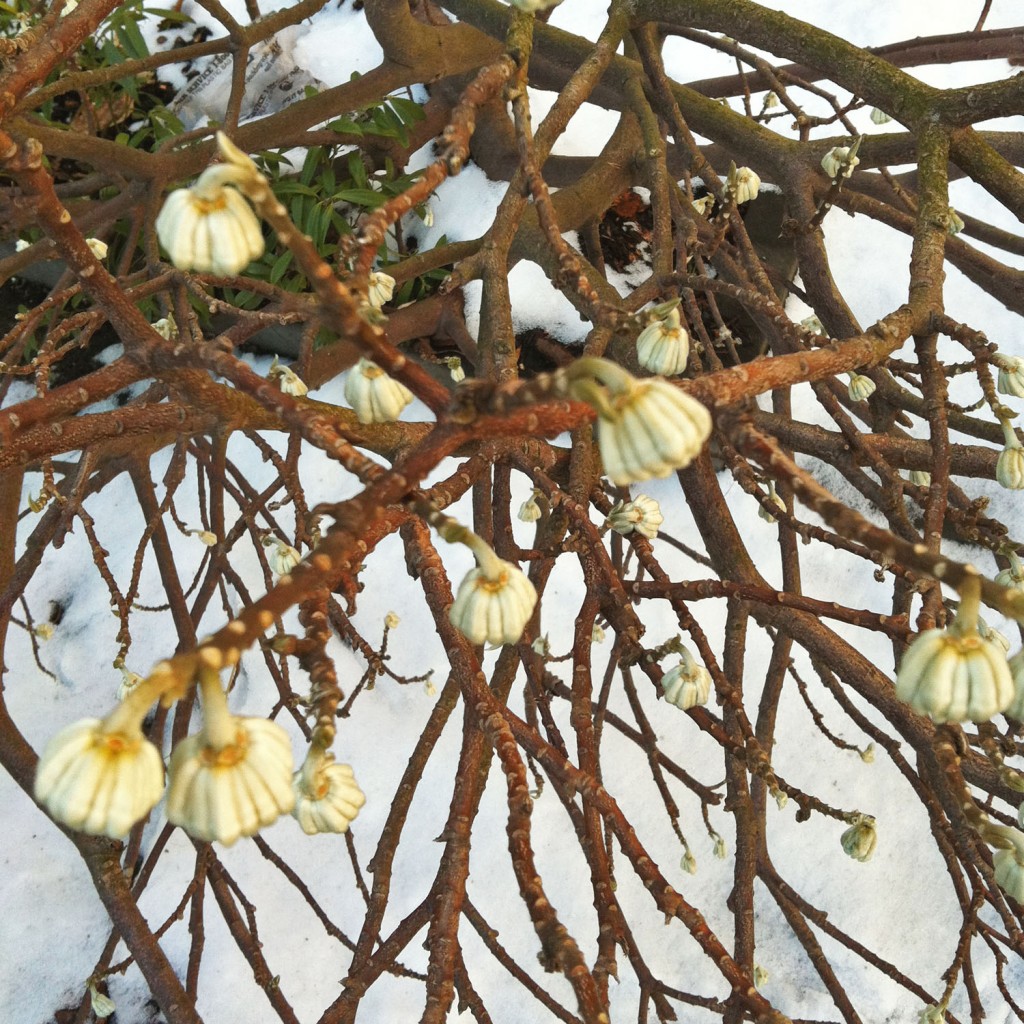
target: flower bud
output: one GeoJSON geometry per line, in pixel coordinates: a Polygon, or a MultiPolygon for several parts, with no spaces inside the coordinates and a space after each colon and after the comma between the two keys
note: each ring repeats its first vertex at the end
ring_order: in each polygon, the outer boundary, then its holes
{"type": "Polygon", "coordinates": [[[850,382],[848,388],[848,394],[851,401],[858,402],[867,400],[876,391],[876,384],[868,376],[857,373],[849,374],[850,382]]]}
{"type": "Polygon", "coordinates": [[[737,205],[754,200],[760,192],[761,178],[750,168],[745,166],[732,170],[727,180],[728,187],[734,196],[737,205]]]}
{"type": "Polygon", "coordinates": [[[650,540],[655,538],[664,520],[659,503],[654,499],[642,494],[630,501],[617,503],[612,509],[606,521],[606,525],[616,532],[624,536],[628,535],[634,531],[650,540]]]}
{"type": "Polygon", "coordinates": [[[844,852],[853,859],[862,862],[868,861],[872,856],[877,845],[877,836],[875,820],[871,815],[858,815],[851,826],[842,833],[841,842],[844,852]]]}
{"type": "Polygon", "coordinates": [[[832,181],[836,181],[841,177],[847,179],[851,177],[855,167],[860,163],[859,158],[851,151],[854,147],[832,147],[821,160],[821,166],[832,181]]]}
{"type": "Polygon", "coordinates": [[[1000,418],[1005,440],[1005,446],[997,461],[996,472],[996,481],[1005,488],[1015,490],[1024,489],[1024,447],[1018,439],[1009,419],[1000,418]]]}
{"type": "Polygon", "coordinates": [[[653,373],[664,376],[672,376],[682,373],[686,368],[689,351],[689,337],[687,331],[682,327],[678,307],[674,305],[664,318],[655,321],[647,326],[640,334],[637,340],[637,356],[639,364],[653,373]]]}
{"type": "Polygon", "coordinates": [[[394,278],[383,272],[374,271],[369,275],[368,300],[372,307],[379,309],[392,299],[396,282],[394,278]]]}
{"type": "Polygon", "coordinates": [[[706,704],[710,694],[711,678],[707,669],[698,663],[688,649],[682,646],[680,663],[664,674],[661,683],[667,701],[685,711],[697,706],[706,704]]]}
{"type": "Polygon", "coordinates": [[[359,422],[365,424],[391,422],[397,420],[402,411],[413,399],[412,392],[398,381],[394,380],[372,361],[362,358],[347,374],[344,387],[344,395],[356,413],[359,422]]]}
{"type": "Polygon", "coordinates": [[[993,356],[991,361],[998,369],[997,389],[1000,393],[1024,399],[1024,359],[1013,356],[1006,356],[998,353],[993,356]]]}

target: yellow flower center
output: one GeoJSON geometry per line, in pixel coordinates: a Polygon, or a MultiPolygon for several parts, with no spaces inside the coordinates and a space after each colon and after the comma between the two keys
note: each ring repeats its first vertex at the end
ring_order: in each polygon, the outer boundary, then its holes
{"type": "Polygon", "coordinates": [[[502,571],[500,575],[496,579],[492,580],[482,576],[477,582],[477,588],[492,594],[496,593],[503,589],[507,586],[509,575],[507,571],[502,571]]]}
{"type": "Polygon", "coordinates": [[[226,200],[222,190],[214,198],[210,199],[204,198],[197,195],[193,195],[193,203],[198,212],[204,216],[217,211],[223,210],[226,206],[226,200]]]}
{"type": "Polygon", "coordinates": [[[218,750],[209,746],[204,747],[200,756],[204,766],[210,768],[228,768],[236,765],[245,759],[249,745],[247,735],[244,729],[239,728],[236,733],[234,742],[218,750]]]}

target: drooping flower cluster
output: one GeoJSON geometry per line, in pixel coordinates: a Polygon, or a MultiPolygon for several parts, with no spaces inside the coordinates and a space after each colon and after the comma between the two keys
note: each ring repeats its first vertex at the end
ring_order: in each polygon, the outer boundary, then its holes
{"type": "Polygon", "coordinates": [[[1024,447],[1019,440],[1009,418],[1000,418],[1000,424],[1004,433],[1005,445],[997,461],[996,468],[996,478],[999,484],[1005,488],[1015,490],[1024,489],[1024,447]]]}
{"type": "Polygon", "coordinates": [[[662,676],[661,683],[667,701],[685,711],[697,706],[706,704],[710,694],[712,680],[707,669],[701,665],[687,648],[680,647],[680,662],[662,676]]]}
{"type": "MultiPolygon", "coordinates": [[[[249,836],[291,810],[299,797],[298,817],[305,831],[344,831],[365,801],[347,765],[332,765],[333,757],[320,747],[313,749],[293,785],[291,743],[287,733],[273,721],[231,715],[217,671],[201,663],[197,675],[202,696],[203,726],[198,733],[180,742],[171,756],[167,779],[167,819],[198,839],[231,845],[241,836],[249,836]]],[[[164,766],[158,748],[141,734],[141,721],[156,698],[165,694],[174,678],[158,670],[146,680],[136,676],[120,705],[103,720],[87,719],[70,725],[51,739],[37,767],[34,791],[37,800],[61,823],[88,833],[122,838],[157,805],[164,790],[164,766]]]]}
{"type": "Polygon", "coordinates": [[[516,566],[499,558],[483,540],[467,530],[459,530],[458,538],[473,551],[478,565],[463,578],[449,613],[450,622],[472,643],[499,645],[518,642],[538,600],[536,590],[526,575],[516,566]]]}
{"type": "Polygon", "coordinates": [[[158,238],[177,268],[228,276],[236,275],[265,251],[259,220],[242,194],[259,184],[266,185],[255,164],[222,133],[217,132],[217,145],[224,162],[209,167],[190,188],[175,190],[167,197],[156,222],[158,238]]]}
{"type": "Polygon", "coordinates": [[[598,415],[597,437],[606,474],[615,484],[623,485],[656,477],[667,477],[673,470],[685,467],[698,455],[711,431],[711,416],[702,404],[667,382],[659,379],[637,380],[620,367],[605,360],[586,358],[575,361],[568,369],[570,396],[592,405],[598,415]]]}
{"type": "Polygon", "coordinates": [[[850,400],[856,402],[865,401],[876,391],[876,384],[870,378],[865,375],[857,373],[851,373],[849,376],[850,380],[848,388],[848,393],[850,400]]]}
{"type": "Polygon", "coordinates": [[[737,168],[733,165],[727,178],[727,190],[732,194],[737,205],[752,201],[758,196],[761,184],[761,178],[750,168],[745,166],[737,168]]]}
{"type": "Polygon", "coordinates": [[[1024,359],[1012,356],[1007,356],[997,353],[992,358],[992,363],[998,368],[997,389],[1000,393],[1024,399],[1024,359]]]}
{"type": "Polygon", "coordinates": [[[91,718],[72,723],[50,740],[39,762],[34,785],[34,796],[55,819],[73,828],[90,834],[121,838],[158,803],[163,792],[163,763],[157,748],[141,734],[141,721],[115,711],[106,721],[91,718]]]}
{"type": "Polygon", "coordinates": [[[928,630],[917,637],[904,654],[896,679],[896,695],[918,712],[929,716],[936,722],[986,721],[1007,709],[1014,698],[1014,682],[1003,647],[995,640],[983,637],[978,630],[978,615],[980,584],[973,578],[965,586],[956,620],[949,628],[928,630]]]}
{"type": "Polygon", "coordinates": [[[301,768],[294,778],[295,805],[291,812],[306,834],[329,833],[345,833],[365,802],[365,796],[355,780],[351,765],[334,763],[334,756],[313,744],[301,768]]]}
{"type": "Polygon", "coordinates": [[[641,332],[637,340],[637,358],[640,365],[658,375],[673,376],[682,373],[686,368],[689,352],[689,337],[687,331],[682,327],[677,300],[654,309],[656,319],[641,332]]]}
{"type": "Polygon", "coordinates": [[[364,424],[394,422],[414,397],[411,391],[398,381],[394,380],[372,361],[362,358],[347,374],[343,394],[356,413],[359,422],[364,424]]]}

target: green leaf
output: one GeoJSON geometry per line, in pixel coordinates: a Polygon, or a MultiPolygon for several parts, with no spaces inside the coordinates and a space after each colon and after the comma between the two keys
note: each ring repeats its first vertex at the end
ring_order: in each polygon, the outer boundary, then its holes
{"type": "Polygon", "coordinates": [[[285,250],[274,262],[269,272],[268,279],[271,284],[276,284],[280,281],[292,260],[292,254],[290,250],[285,250]]]}
{"type": "Polygon", "coordinates": [[[371,189],[352,188],[354,189],[342,189],[335,194],[335,199],[372,209],[376,208],[384,204],[386,197],[371,189]]]}

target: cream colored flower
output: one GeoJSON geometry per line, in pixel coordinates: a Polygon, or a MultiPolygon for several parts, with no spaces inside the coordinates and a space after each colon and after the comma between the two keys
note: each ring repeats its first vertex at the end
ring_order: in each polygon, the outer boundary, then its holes
{"type": "Polygon", "coordinates": [[[698,869],[696,859],[688,848],[681,859],[680,864],[681,869],[687,873],[692,875],[696,875],[698,869]]]}
{"type": "Polygon", "coordinates": [[[201,193],[194,189],[179,189],[169,195],[157,219],[156,226],[159,238],[174,265],[180,269],[214,273],[221,276],[234,276],[263,254],[264,243],[258,219],[239,193],[229,188],[207,188],[201,193]]]}
{"type": "Polygon", "coordinates": [[[760,192],[761,178],[750,167],[740,167],[730,174],[728,180],[728,186],[734,196],[737,205],[754,200],[760,192]]]}
{"type": "Polygon", "coordinates": [[[810,332],[819,335],[824,335],[825,331],[822,323],[817,315],[811,314],[800,322],[801,327],[810,332]]]}
{"type": "Polygon", "coordinates": [[[1009,667],[1014,687],[1014,694],[1012,700],[1003,712],[1007,718],[1011,718],[1017,721],[1024,721],[1024,649],[1009,660],[1009,667]]]}
{"type": "Polygon", "coordinates": [[[948,214],[947,233],[950,235],[956,235],[964,230],[965,224],[962,218],[951,205],[948,209],[948,214]]]}
{"type": "Polygon", "coordinates": [[[929,716],[936,722],[987,721],[1008,707],[1014,696],[1014,683],[1003,649],[996,643],[981,636],[977,628],[978,600],[976,592],[963,594],[956,620],[949,628],[928,630],[917,637],[904,653],[896,680],[896,695],[918,712],[929,716]]]}
{"type": "Polygon", "coordinates": [[[780,101],[777,95],[774,91],[770,91],[764,96],[763,106],[763,110],[768,110],[779,106],[780,101]]]}
{"type": "Polygon", "coordinates": [[[1000,422],[1004,434],[1005,446],[998,458],[996,469],[996,481],[1005,488],[1015,490],[1024,489],[1024,448],[1018,438],[1009,419],[1001,418],[1000,422]]]}
{"type": "Polygon", "coordinates": [[[95,984],[89,984],[89,991],[92,1011],[98,1020],[102,1020],[112,1015],[116,1009],[116,1004],[107,996],[99,992],[95,984]]]}
{"type": "Polygon", "coordinates": [[[1002,571],[996,576],[995,581],[1002,586],[1010,588],[1024,588],[1024,566],[1014,550],[1010,549],[1006,553],[1010,563],[1010,568],[1002,571]]]}
{"type": "Polygon", "coordinates": [[[176,322],[172,314],[168,312],[168,315],[153,322],[152,326],[157,333],[166,340],[170,340],[178,336],[178,330],[176,322]]]}
{"type": "Polygon", "coordinates": [[[374,271],[369,276],[368,299],[371,306],[377,309],[381,308],[392,299],[396,282],[394,278],[383,272],[374,271]]]}
{"type": "Polygon", "coordinates": [[[528,577],[516,566],[500,559],[482,540],[476,538],[468,543],[476,557],[478,566],[469,572],[463,580],[448,615],[452,625],[474,644],[488,643],[495,645],[513,643],[519,640],[536,604],[537,594],[528,577]]]}
{"type": "Polygon", "coordinates": [[[122,839],[159,802],[164,786],[163,763],[158,749],[142,735],[138,722],[125,725],[123,731],[111,729],[109,720],[85,719],[68,726],[50,740],[37,767],[34,788],[35,799],[45,807],[55,820],[82,832],[122,839]]]}
{"type": "Polygon", "coordinates": [[[686,648],[682,646],[680,663],[662,676],[661,683],[667,701],[685,711],[697,706],[706,704],[710,694],[711,678],[706,668],[700,664],[686,648]]]}
{"type": "Polygon", "coordinates": [[[698,455],[711,431],[711,416],[703,405],[667,382],[656,378],[638,381],[620,367],[603,359],[577,359],[568,369],[568,389],[571,396],[592,405],[598,415],[598,443],[606,474],[615,484],[622,485],[651,478],[668,476],[674,469],[685,467],[698,455]]]}
{"type": "Polygon", "coordinates": [[[858,751],[861,761],[867,764],[873,763],[875,759],[875,747],[874,743],[869,743],[866,747],[858,751]]]}
{"type": "Polygon", "coordinates": [[[592,644],[600,644],[604,643],[606,636],[605,630],[599,624],[595,623],[592,630],[591,640],[592,644]]]}
{"type": "Polygon", "coordinates": [[[992,362],[998,369],[997,389],[1000,393],[1024,399],[1024,358],[1007,356],[997,353],[992,358],[992,362]]]}
{"type": "Polygon", "coordinates": [[[276,354],[267,373],[267,378],[276,383],[283,393],[296,397],[305,396],[308,392],[308,387],[302,380],[290,367],[280,364],[276,354]]]}
{"type": "Polygon", "coordinates": [[[657,319],[646,327],[638,337],[636,347],[638,361],[640,365],[653,373],[665,376],[671,376],[682,373],[686,368],[689,351],[689,335],[682,326],[678,306],[674,304],[664,317],[657,319]]]}
{"type": "Polygon", "coordinates": [[[359,422],[364,424],[391,422],[397,420],[402,410],[413,401],[412,392],[402,384],[388,376],[378,365],[362,357],[357,364],[347,374],[343,394],[356,413],[359,422]]]}
{"type": "Polygon", "coordinates": [[[267,557],[270,568],[277,576],[284,576],[291,572],[301,561],[301,556],[296,549],[276,536],[268,535],[262,541],[264,547],[269,549],[267,557]]]}
{"type": "Polygon", "coordinates": [[[753,980],[756,988],[761,989],[766,985],[770,978],[770,974],[768,970],[759,964],[755,964],[753,970],[753,980]]]}
{"type": "Polygon", "coordinates": [[[561,0],[509,0],[510,4],[518,9],[527,13],[533,13],[545,10],[555,6],[561,2],[561,0]]]}
{"type": "Polygon", "coordinates": [[[727,855],[727,847],[724,838],[720,835],[716,833],[713,837],[713,856],[717,859],[726,859],[727,855]]]}
{"type": "Polygon", "coordinates": [[[101,261],[106,258],[108,251],[108,247],[106,243],[99,239],[95,238],[87,238],[86,243],[96,259],[101,261]]]}
{"type": "Polygon", "coordinates": [[[710,193],[702,197],[693,200],[691,205],[700,217],[708,217],[714,206],[715,197],[710,193]]]}
{"type": "Polygon", "coordinates": [[[446,358],[445,362],[449,370],[450,377],[453,382],[457,384],[465,380],[466,374],[460,358],[456,356],[446,358]]]}
{"type": "Polygon", "coordinates": [[[192,187],[176,190],[167,197],[156,222],[158,238],[177,268],[228,276],[236,275],[264,252],[264,243],[258,218],[240,193],[232,185],[244,190],[262,179],[251,160],[228,140],[221,132],[216,139],[225,162],[207,168],[192,187]]]}
{"type": "Polygon", "coordinates": [[[54,625],[49,622],[43,622],[33,628],[34,635],[39,639],[44,642],[51,640],[55,634],[56,630],[54,625]]]}
{"type": "Polygon", "coordinates": [[[928,471],[912,470],[909,475],[910,482],[919,487],[928,488],[931,486],[931,475],[928,471]]]}
{"type": "Polygon", "coordinates": [[[616,532],[626,536],[634,531],[650,540],[655,538],[664,520],[659,503],[653,498],[641,494],[627,502],[620,501],[612,508],[606,521],[606,525],[616,532]]]}
{"type": "Polygon", "coordinates": [[[187,531],[188,534],[195,537],[205,546],[210,547],[215,546],[218,542],[216,534],[207,530],[194,529],[187,531]]]}
{"type": "Polygon", "coordinates": [[[204,722],[201,732],[182,741],[174,750],[170,761],[166,816],[171,824],[180,826],[193,837],[230,846],[241,836],[250,836],[291,810],[296,799],[292,787],[293,764],[289,736],[280,726],[266,719],[231,716],[224,694],[214,673],[201,676],[204,722]]]}
{"type": "Polygon", "coordinates": [[[27,250],[32,244],[30,241],[20,238],[15,241],[15,252],[21,252],[27,250]]]}
{"type": "Polygon", "coordinates": [[[842,178],[847,179],[851,177],[855,168],[860,162],[854,151],[854,147],[832,147],[821,160],[821,165],[827,175],[834,181],[842,178]]]}
{"type": "Polygon", "coordinates": [[[867,400],[876,390],[876,384],[868,376],[857,373],[848,374],[850,382],[848,388],[848,394],[851,401],[858,402],[867,400]]]}
{"type": "Polygon", "coordinates": [[[345,833],[365,802],[365,797],[355,780],[353,770],[348,764],[334,764],[334,755],[312,745],[301,768],[294,776],[295,805],[291,812],[306,834],[345,833]]]}
{"type": "MultiPolygon", "coordinates": [[[[775,482],[769,479],[768,486],[768,500],[780,510],[784,512],[787,511],[785,501],[777,494],[775,482]]],[[[775,516],[761,503],[759,503],[758,512],[758,516],[763,520],[770,523],[774,523],[777,521],[775,516]]]]}
{"type": "Polygon", "coordinates": [[[844,852],[853,859],[862,862],[870,860],[877,846],[877,836],[876,825],[874,817],[867,815],[858,815],[848,829],[844,831],[841,837],[841,842],[844,852]]]}
{"type": "Polygon", "coordinates": [[[879,108],[876,107],[872,109],[870,116],[872,122],[877,125],[882,125],[890,122],[892,119],[887,113],[879,108]]]}
{"type": "Polygon", "coordinates": [[[395,612],[391,611],[386,614],[385,619],[385,626],[390,630],[396,629],[399,625],[401,620],[395,612]]]}
{"type": "Polygon", "coordinates": [[[115,664],[121,673],[122,679],[118,686],[116,695],[118,701],[123,702],[127,700],[132,693],[136,692],[139,686],[145,680],[142,676],[128,669],[122,664],[115,664]]]}
{"type": "Polygon", "coordinates": [[[1016,847],[1012,849],[998,850],[994,855],[993,859],[995,880],[1002,890],[1018,903],[1024,905],[1024,851],[1016,847]]]}
{"type": "Polygon", "coordinates": [[[518,512],[517,517],[520,521],[527,523],[535,522],[539,520],[542,514],[542,510],[536,500],[537,493],[535,489],[527,500],[523,502],[518,512]]]}

